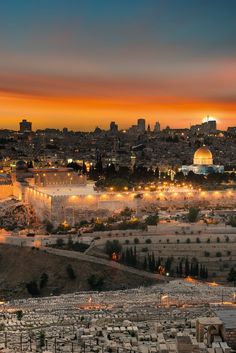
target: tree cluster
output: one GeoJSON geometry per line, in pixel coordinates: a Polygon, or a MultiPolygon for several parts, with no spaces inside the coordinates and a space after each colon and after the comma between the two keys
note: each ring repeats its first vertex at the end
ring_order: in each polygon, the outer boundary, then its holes
{"type": "Polygon", "coordinates": [[[117,254],[117,255],[121,254],[122,248],[122,247],[121,243],[117,240],[116,239],[111,241],[109,240],[107,241],[105,245],[105,253],[111,258],[113,253],[117,254]]]}
{"type": "Polygon", "coordinates": [[[129,266],[136,267],[137,267],[137,257],[136,246],[133,247],[135,248],[131,247],[127,247],[125,251],[123,253],[122,251],[120,262],[129,266]]]}
{"type": "Polygon", "coordinates": [[[207,267],[201,264],[196,260],[198,259],[192,259],[191,263],[187,257],[185,260],[181,259],[176,267],[176,272],[177,276],[181,277],[185,276],[186,277],[190,276],[202,279],[207,279],[208,277],[208,271],[207,267]]]}
{"type": "Polygon", "coordinates": [[[36,281],[31,281],[27,283],[26,284],[26,288],[29,294],[34,297],[34,296],[38,296],[41,294],[41,290],[47,286],[49,278],[48,274],[44,272],[45,273],[42,273],[40,277],[38,282],[36,281]]]}

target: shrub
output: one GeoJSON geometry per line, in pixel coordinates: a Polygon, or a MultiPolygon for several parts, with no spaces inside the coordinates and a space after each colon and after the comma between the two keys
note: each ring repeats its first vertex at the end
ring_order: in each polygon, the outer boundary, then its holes
{"type": "Polygon", "coordinates": [[[236,270],[233,268],[231,268],[229,273],[228,274],[227,281],[232,282],[234,282],[235,285],[236,281],[236,270]]]}
{"type": "Polygon", "coordinates": [[[39,344],[41,348],[45,346],[45,332],[44,331],[40,331],[39,338],[39,344]]]}
{"type": "Polygon", "coordinates": [[[229,225],[233,226],[231,227],[236,227],[236,216],[232,215],[231,215],[229,219],[229,225]]]}
{"type": "Polygon", "coordinates": [[[46,220],[45,223],[45,228],[48,233],[52,233],[54,229],[54,227],[52,223],[48,220],[46,220]]]}
{"type": "Polygon", "coordinates": [[[66,268],[66,271],[68,276],[71,280],[75,280],[76,276],[76,275],[73,268],[72,268],[71,264],[68,264],[66,268]]]}
{"type": "Polygon", "coordinates": [[[64,240],[60,238],[58,238],[56,242],[56,246],[60,248],[64,246],[64,240]]]}
{"type": "Polygon", "coordinates": [[[157,213],[154,215],[150,215],[145,219],[145,223],[148,225],[157,225],[159,221],[159,217],[157,213]]]}
{"type": "Polygon", "coordinates": [[[130,208],[126,207],[125,206],[124,211],[123,209],[120,213],[120,216],[128,218],[131,217],[132,213],[132,210],[130,208]]]}
{"type": "Polygon", "coordinates": [[[199,209],[192,207],[189,210],[188,217],[188,221],[191,223],[196,222],[198,218],[199,213],[199,209]]]}
{"type": "Polygon", "coordinates": [[[68,249],[73,251],[84,252],[89,248],[89,245],[84,243],[78,242],[74,242],[76,243],[73,243],[69,246],[68,244],[68,249]]]}
{"type": "Polygon", "coordinates": [[[104,223],[102,222],[96,222],[93,228],[93,231],[96,231],[94,232],[99,231],[97,232],[101,231],[105,231],[106,229],[106,227],[104,223]]]}
{"type": "Polygon", "coordinates": [[[39,283],[40,289],[41,289],[45,287],[47,285],[49,276],[48,275],[47,273],[42,273],[41,277],[40,278],[40,285],[39,283]]]}
{"type": "Polygon", "coordinates": [[[104,278],[102,277],[98,277],[94,274],[92,274],[87,280],[87,281],[89,285],[92,290],[97,290],[99,291],[103,289],[104,282],[104,278]]]}
{"type": "Polygon", "coordinates": [[[30,282],[26,284],[26,288],[27,288],[29,294],[33,296],[38,296],[40,293],[37,283],[34,281],[30,281],[30,282]]]}
{"type": "Polygon", "coordinates": [[[23,315],[23,311],[21,310],[17,310],[16,313],[17,320],[21,321],[20,320],[22,319],[23,315]]]}

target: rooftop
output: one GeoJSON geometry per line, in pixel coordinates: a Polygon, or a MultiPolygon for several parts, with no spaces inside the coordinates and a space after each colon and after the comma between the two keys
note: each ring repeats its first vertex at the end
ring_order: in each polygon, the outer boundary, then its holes
{"type": "Polygon", "coordinates": [[[46,194],[50,196],[77,196],[95,195],[99,193],[94,190],[94,184],[92,183],[88,183],[87,185],[75,186],[71,185],[67,186],[62,185],[56,186],[39,187],[35,187],[35,190],[44,194],[46,194]]]}
{"type": "Polygon", "coordinates": [[[226,329],[236,329],[236,309],[231,308],[230,310],[222,310],[216,311],[217,316],[222,320],[226,329]]]}

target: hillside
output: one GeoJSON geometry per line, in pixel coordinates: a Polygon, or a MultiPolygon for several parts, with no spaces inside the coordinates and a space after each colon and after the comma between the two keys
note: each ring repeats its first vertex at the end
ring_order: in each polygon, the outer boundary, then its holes
{"type": "Polygon", "coordinates": [[[154,283],[153,281],[142,277],[104,266],[74,259],[67,259],[67,258],[45,253],[35,249],[27,248],[21,248],[13,246],[0,244],[0,299],[15,298],[23,298],[31,296],[26,289],[26,284],[32,281],[39,283],[42,273],[47,273],[48,277],[48,283],[39,293],[44,296],[54,294],[68,293],[76,291],[83,291],[92,289],[88,282],[88,278],[92,275],[103,279],[102,290],[113,290],[117,289],[137,287],[141,285],[149,285],[154,283]],[[74,280],[70,279],[67,272],[67,267],[69,263],[72,267],[76,276],[74,280]]]}

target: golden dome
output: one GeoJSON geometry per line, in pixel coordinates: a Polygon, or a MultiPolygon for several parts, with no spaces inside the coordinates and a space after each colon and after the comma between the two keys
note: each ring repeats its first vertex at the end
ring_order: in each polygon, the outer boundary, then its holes
{"type": "Polygon", "coordinates": [[[211,152],[207,147],[203,146],[202,146],[195,152],[194,157],[194,165],[212,165],[213,163],[213,157],[211,152]]]}

